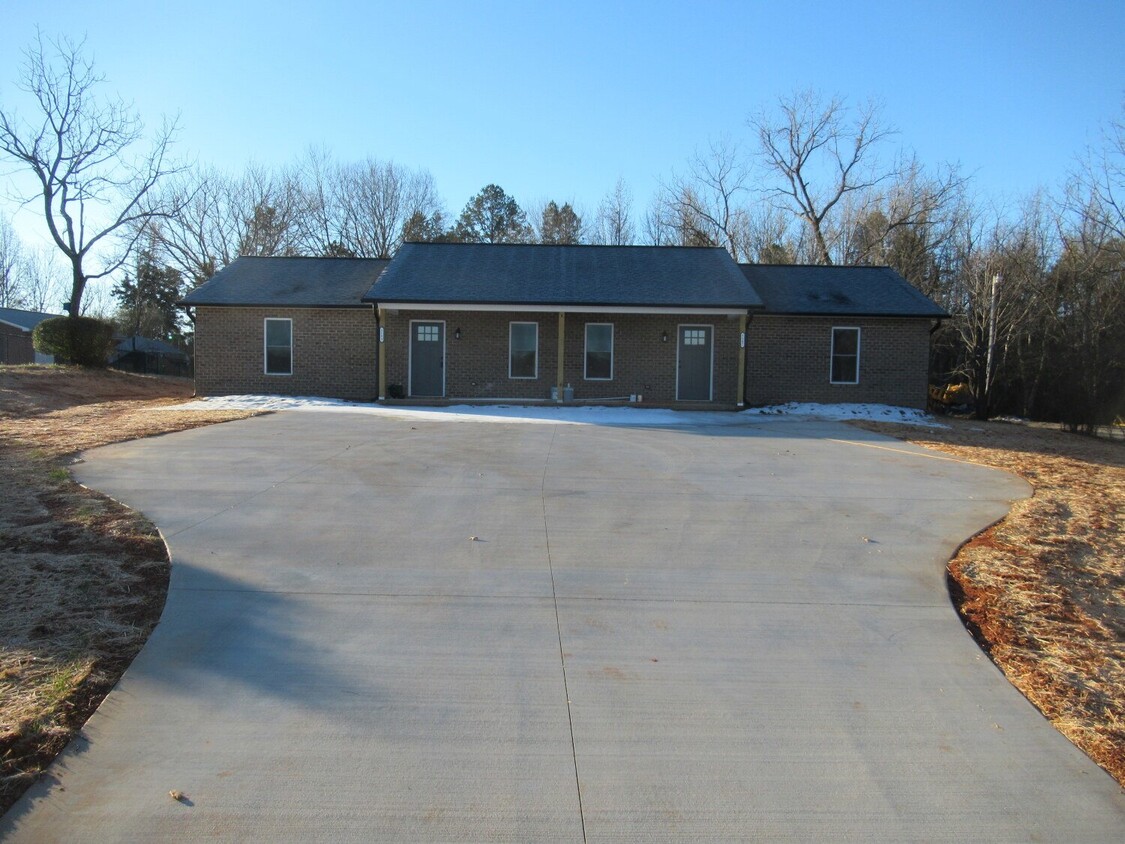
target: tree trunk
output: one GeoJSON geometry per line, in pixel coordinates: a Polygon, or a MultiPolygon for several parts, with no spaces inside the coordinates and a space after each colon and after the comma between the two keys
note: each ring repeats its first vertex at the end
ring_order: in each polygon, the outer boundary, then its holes
{"type": "Polygon", "coordinates": [[[72,291],[69,310],[69,316],[73,318],[80,316],[80,311],[81,301],[87,281],[86,277],[82,271],[80,262],[76,261],[72,261],[72,291]]]}

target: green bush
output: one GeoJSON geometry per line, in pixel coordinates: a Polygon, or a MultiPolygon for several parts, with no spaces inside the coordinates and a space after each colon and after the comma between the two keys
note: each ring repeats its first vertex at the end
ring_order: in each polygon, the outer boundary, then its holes
{"type": "Polygon", "coordinates": [[[67,363],[90,367],[103,368],[107,365],[107,358],[112,346],[114,327],[110,322],[88,317],[55,317],[39,323],[33,330],[33,347],[40,353],[53,355],[57,363],[67,363]]]}

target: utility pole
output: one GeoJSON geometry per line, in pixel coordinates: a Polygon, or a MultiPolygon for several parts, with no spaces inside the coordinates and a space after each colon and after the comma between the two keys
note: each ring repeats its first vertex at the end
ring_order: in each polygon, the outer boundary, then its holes
{"type": "Polygon", "coordinates": [[[994,354],[995,350],[998,291],[1002,279],[1001,274],[997,273],[992,278],[990,302],[988,342],[985,379],[985,396],[986,402],[990,399],[993,379],[994,354]]]}

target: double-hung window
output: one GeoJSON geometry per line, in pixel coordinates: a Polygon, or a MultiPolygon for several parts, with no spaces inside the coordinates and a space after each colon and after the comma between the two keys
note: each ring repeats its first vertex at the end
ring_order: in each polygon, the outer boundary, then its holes
{"type": "Polygon", "coordinates": [[[264,368],[265,374],[278,375],[292,375],[292,319],[266,318],[264,325],[264,368]]]}
{"type": "Polygon", "coordinates": [[[613,353],[614,327],[612,323],[587,323],[585,331],[585,380],[613,380],[613,353]]]}
{"type": "Polygon", "coordinates": [[[830,383],[835,384],[859,384],[860,328],[856,327],[833,327],[832,332],[830,376],[830,383]]]}
{"type": "Polygon", "coordinates": [[[538,327],[538,323],[530,322],[510,322],[509,363],[509,377],[513,379],[537,379],[538,327]]]}

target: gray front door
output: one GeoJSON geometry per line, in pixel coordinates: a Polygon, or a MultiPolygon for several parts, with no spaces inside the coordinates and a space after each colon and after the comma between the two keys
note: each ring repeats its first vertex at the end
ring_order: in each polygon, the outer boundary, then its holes
{"type": "Polygon", "coordinates": [[[712,325],[682,325],[678,329],[677,382],[677,399],[683,401],[710,401],[712,397],[712,325]]]}
{"type": "Polygon", "coordinates": [[[412,321],[411,325],[410,356],[410,397],[444,397],[444,323],[412,321]]]}

